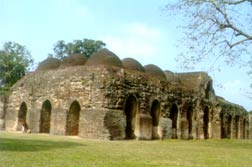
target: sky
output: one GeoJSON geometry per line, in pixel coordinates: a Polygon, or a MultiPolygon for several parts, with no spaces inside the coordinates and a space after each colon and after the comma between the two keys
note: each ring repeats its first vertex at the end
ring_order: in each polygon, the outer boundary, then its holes
{"type": "MultiPolygon", "coordinates": [[[[21,0],[0,0],[0,47],[7,41],[14,41],[22,45],[25,45],[32,55],[36,64],[46,59],[49,53],[53,53],[53,46],[59,40],[63,40],[70,43],[74,40],[88,38],[88,39],[101,40],[106,43],[106,47],[122,59],[127,57],[131,57],[139,61],[142,65],[153,64],[157,65],[163,70],[169,70],[175,72],[180,72],[184,71],[175,60],[176,56],[180,53],[183,48],[178,46],[178,40],[180,40],[183,32],[176,27],[184,22],[181,20],[168,16],[164,9],[165,4],[170,0],[129,0],[125,1],[111,0],[21,0]]],[[[213,84],[216,94],[223,97],[231,102],[239,104],[249,111],[252,110],[252,103],[247,93],[252,92],[250,85],[252,80],[247,74],[247,68],[230,67],[225,64],[221,64],[221,70],[209,71],[209,64],[206,62],[194,68],[195,71],[207,71],[213,80],[213,84]]]]}

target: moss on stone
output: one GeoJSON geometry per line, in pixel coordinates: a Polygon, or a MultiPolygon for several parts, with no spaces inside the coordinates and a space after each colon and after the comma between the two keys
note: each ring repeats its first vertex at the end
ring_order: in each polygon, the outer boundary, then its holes
{"type": "Polygon", "coordinates": [[[50,57],[44,60],[45,61],[40,62],[37,68],[37,71],[50,70],[54,69],[58,69],[60,65],[61,61],[60,60],[55,58],[50,58],[50,57]]]}
{"type": "Polygon", "coordinates": [[[88,60],[86,64],[86,65],[90,66],[94,66],[101,65],[108,67],[112,66],[123,67],[121,60],[119,59],[117,55],[116,55],[112,52],[107,49],[102,49],[92,55],[88,60]]]}

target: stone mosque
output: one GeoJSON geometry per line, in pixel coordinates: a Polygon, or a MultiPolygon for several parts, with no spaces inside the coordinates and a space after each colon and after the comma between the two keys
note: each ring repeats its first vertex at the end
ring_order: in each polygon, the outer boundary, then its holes
{"type": "Polygon", "coordinates": [[[162,71],[158,66],[151,64],[143,66],[133,58],[127,58],[120,60],[117,55],[106,49],[102,49],[95,53],[88,59],[82,55],[76,54],[70,55],[62,61],[54,58],[48,58],[39,64],[37,70],[26,75],[13,86],[8,101],[4,102],[3,99],[0,103],[0,129],[8,131],[21,131],[24,125],[32,133],[47,133],[55,135],[63,135],[78,136],[84,138],[110,140],[137,139],[141,140],[162,139],[202,139],[215,138],[220,139],[224,138],[233,139],[248,139],[250,131],[249,120],[250,115],[242,106],[228,102],[223,98],[215,95],[212,84],[213,82],[210,76],[204,72],[174,73],[170,71],[162,71]]]}

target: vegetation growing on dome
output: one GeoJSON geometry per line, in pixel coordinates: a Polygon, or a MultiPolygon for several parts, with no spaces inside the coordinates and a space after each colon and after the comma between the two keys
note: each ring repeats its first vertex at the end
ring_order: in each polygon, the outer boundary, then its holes
{"type": "Polygon", "coordinates": [[[42,71],[47,70],[58,69],[60,65],[61,61],[58,59],[50,57],[48,57],[48,58],[41,62],[39,64],[36,71],[42,71]]]}
{"type": "Polygon", "coordinates": [[[166,77],[164,73],[158,66],[151,64],[144,66],[146,73],[150,75],[151,76],[155,77],[163,81],[166,81],[166,77]]]}
{"type": "Polygon", "coordinates": [[[136,60],[132,58],[126,58],[122,60],[122,65],[123,63],[124,68],[128,69],[133,70],[144,72],[145,72],[145,70],[143,66],[136,60]]]}
{"type": "Polygon", "coordinates": [[[88,60],[86,64],[87,65],[91,66],[98,65],[103,65],[108,67],[111,66],[123,67],[121,60],[119,59],[117,55],[116,55],[112,52],[107,49],[102,49],[98,51],[91,56],[88,60]]]}
{"type": "Polygon", "coordinates": [[[64,58],[60,65],[60,68],[68,67],[70,66],[74,66],[85,65],[86,61],[87,61],[87,57],[86,57],[81,54],[73,54],[69,56],[65,58],[64,58]]]}

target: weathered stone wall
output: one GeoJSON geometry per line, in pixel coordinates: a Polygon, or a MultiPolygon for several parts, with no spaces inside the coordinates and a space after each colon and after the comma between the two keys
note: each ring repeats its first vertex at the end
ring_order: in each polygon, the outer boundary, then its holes
{"type": "MultiPolygon", "coordinates": [[[[239,133],[234,131],[231,126],[237,127],[238,125],[227,120],[229,114],[224,114],[222,119],[221,113],[229,113],[227,107],[215,101],[215,95],[212,86],[211,78],[205,73],[189,74],[185,80],[186,73],[170,81],[164,81],[152,76],[147,75],[146,73],[117,67],[91,66],[77,66],[53,70],[38,71],[28,74],[13,87],[9,100],[6,118],[6,130],[21,130],[21,125],[20,121],[22,114],[32,132],[37,133],[41,132],[41,120],[42,107],[45,102],[49,102],[50,106],[46,112],[50,114],[50,128],[49,132],[52,134],[63,135],[78,135],[85,138],[106,139],[116,140],[128,138],[147,139],[151,139],[162,138],[199,139],[231,137],[244,138],[248,135],[247,117],[243,109],[240,109],[241,115],[239,124],[239,133]],[[71,108],[73,104],[77,104],[77,107],[71,108]],[[75,119],[75,123],[71,122],[75,119]],[[241,130],[244,134],[240,134],[241,130]]],[[[238,107],[232,109],[232,119],[236,119],[238,107]]]]}
{"type": "Polygon", "coordinates": [[[40,112],[42,106],[45,101],[49,100],[52,106],[52,110],[51,113],[52,117],[51,126],[52,133],[57,134],[64,134],[65,129],[66,115],[72,102],[76,100],[80,103],[81,109],[82,111],[93,106],[102,107],[104,102],[103,90],[104,82],[103,78],[107,75],[106,70],[102,71],[102,69],[92,69],[92,71],[88,71],[88,68],[80,67],[75,68],[69,68],[61,70],[54,70],[39,72],[35,72],[30,74],[26,76],[21,80],[14,86],[13,91],[10,97],[9,108],[7,115],[7,129],[20,129],[17,121],[19,109],[22,102],[26,104],[28,109],[27,114],[27,118],[30,127],[33,132],[39,132],[40,112]]]}
{"type": "Polygon", "coordinates": [[[219,136],[220,138],[239,139],[248,139],[249,137],[249,117],[248,113],[243,107],[236,104],[231,103],[220,97],[217,97],[216,106],[217,111],[216,109],[215,115],[217,124],[220,128],[219,132],[220,132],[219,136]]]}

